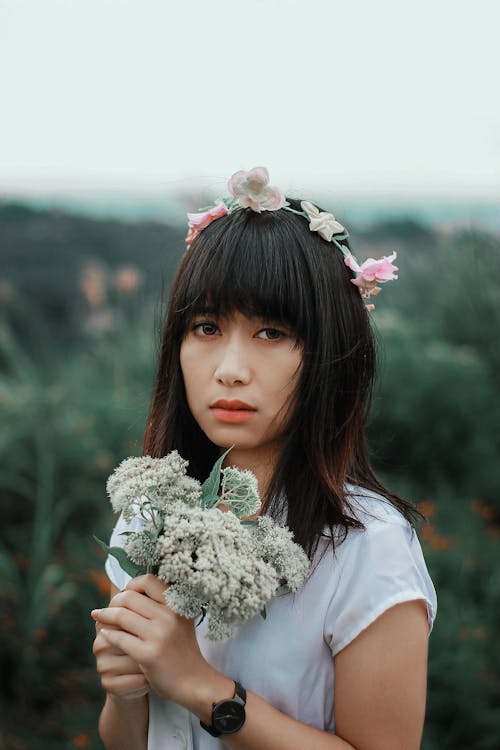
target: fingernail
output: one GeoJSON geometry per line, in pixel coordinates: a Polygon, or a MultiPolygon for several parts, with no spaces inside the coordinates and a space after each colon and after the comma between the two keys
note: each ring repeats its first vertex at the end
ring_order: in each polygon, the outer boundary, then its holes
{"type": "Polygon", "coordinates": [[[97,619],[99,614],[102,611],[99,609],[95,609],[91,611],[91,616],[93,619],[97,619]]]}

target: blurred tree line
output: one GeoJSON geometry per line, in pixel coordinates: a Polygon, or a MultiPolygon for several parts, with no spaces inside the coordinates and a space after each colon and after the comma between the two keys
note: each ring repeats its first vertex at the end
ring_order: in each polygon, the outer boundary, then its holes
{"type": "MultiPolygon", "coordinates": [[[[4,516],[0,538],[0,748],[25,749],[100,748],[96,723],[103,699],[91,652],[94,630],[89,611],[108,602],[109,584],[103,570],[103,555],[91,539],[92,532],[106,539],[114,522],[105,493],[105,479],[123,457],[140,453],[161,323],[160,297],[166,294],[185,243],[182,230],[151,222],[129,224],[33,210],[19,204],[0,205],[0,488],[4,516]]],[[[410,218],[351,229],[354,251],[360,259],[397,250],[401,281],[390,288],[371,316],[380,344],[380,375],[368,428],[373,464],[388,486],[416,501],[428,520],[418,531],[439,599],[438,617],[430,641],[429,690],[423,750],[497,750],[500,736],[500,658],[495,640],[500,627],[500,501],[498,490],[500,391],[500,348],[498,344],[500,297],[500,239],[477,229],[436,232],[410,218]]]]}

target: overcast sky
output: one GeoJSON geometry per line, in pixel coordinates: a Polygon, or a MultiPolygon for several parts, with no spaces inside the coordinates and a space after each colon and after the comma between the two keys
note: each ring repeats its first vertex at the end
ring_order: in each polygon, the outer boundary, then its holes
{"type": "Polygon", "coordinates": [[[500,105],[499,98],[500,48],[500,3],[496,0],[411,0],[211,0],[0,0],[0,191],[99,188],[134,190],[186,190],[190,184],[221,190],[232,171],[262,164],[268,166],[273,181],[291,194],[311,185],[352,193],[432,194],[500,197],[500,105]]]}

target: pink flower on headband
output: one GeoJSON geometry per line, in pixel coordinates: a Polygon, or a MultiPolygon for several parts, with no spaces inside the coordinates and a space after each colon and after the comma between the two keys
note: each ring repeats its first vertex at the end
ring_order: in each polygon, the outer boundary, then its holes
{"type": "MultiPolygon", "coordinates": [[[[399,269],[391,263],[396,257],[396,251],[389,256],[377,260],[370,258],[363,262],[361,266],[350,252],[343,260],[347,266],[357,273],[357,277],[350,281],[359,288],[362,297],[369,298],[378,294],[381,290],[377,283],[382,283],[399,278],[394,272],[399,269]]],[[[366,309],[373,309],[372,304],[366,309]]]]}
{"type": "Polygon", "coordinates": [[[274,211],[284,207],[286,202],[284,194],[280,190],[269,185],[269,173],[265,167],[256,167],[249,171],[241,170],[233,174],[228,183],[229,192],[235,197],[243,208],[249,207],[254,211],[259,213],[264,210],[274,211]]]}
{"type": "Polygon", "coordinates": [[[213,221],[227,214],[228,210],[225,204],[222,201],[212,208],[206,211],[198,213],[187,213],[189,230],[186,239],[186,244],[191,244],[201,231],[209,225],[213,221]]]}

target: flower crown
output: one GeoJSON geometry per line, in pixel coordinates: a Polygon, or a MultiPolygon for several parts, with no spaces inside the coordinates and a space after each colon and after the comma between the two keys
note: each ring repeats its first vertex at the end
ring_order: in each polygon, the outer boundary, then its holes
{"type": "MultiPolygon", "coordinates": [[[[189,230],[186,239],[188,246],[211,222],[240,208],[249,208],[258,213],[265,211],[275,211],[282,208],[305,218],[309,223],[310,231],[316,231],[325,241],[334,243],[343,254],[345,265],[355,272],[357,276],[350,281],[357,286],[363,299],[368,299],[377,295],[382,289],[376,284],[398,279],[395,272],[399,269],[391,263],[396,257],[396,252],[379,259],[369,258],[360,265],[351,252],[339,241],[350,237],[344,226],[338,222],[332,214],[320,210],[313,204],[307,201],[301,201],[302,211],[295,210],[287,202],[283,193],[277,188],[269,185],[269,175],[266,167],[256,167],[247,172],[242,170],[233,174],[227,184],[231,196],[216,200],[215,205],[199,212],[187,214],[189,230]]],[[[373,303],[364,305],[368,311],[374,310],[375,305],[373,303]]]]}

